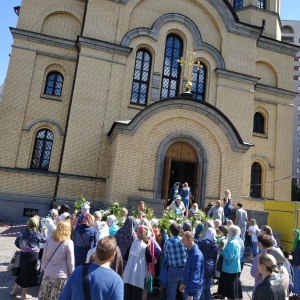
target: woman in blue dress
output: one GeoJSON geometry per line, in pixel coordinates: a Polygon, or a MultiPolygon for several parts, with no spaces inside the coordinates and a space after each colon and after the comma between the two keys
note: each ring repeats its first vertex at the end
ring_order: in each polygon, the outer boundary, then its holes
{"type": "Polygon", "coordinates": [[[185,206],[185,210],[186,208],[185,212],[186,218],[188,215],[189,204],[190,196],[190,189],[187,182],[186,181],[183,185],[183,186],[180,192],[180,195],[182,199],[181,200],[184,204],[185,206]]]}

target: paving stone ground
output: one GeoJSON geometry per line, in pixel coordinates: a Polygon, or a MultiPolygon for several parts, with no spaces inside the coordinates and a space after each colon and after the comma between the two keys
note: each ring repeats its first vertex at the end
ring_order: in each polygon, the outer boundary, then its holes
{"type": "MultiPolygon", "coordinates": [[[[19,299],[21,292],[21,287],[16,297],[11,297],[9,294],[14,284],[15,277],[13,277],[9,271],[6,271],[6,267],[7,267],[10,261],[13,254],[17,249],[14,244],[14,241],[16,237],[15,233],[19,232],[22,227],[9,228],[7,224],[0,224],[0,300],[6,300],[19,299]],[[8,235],[1,235],[3,234],[10,234],[8,235]]],[[[246,261],[241,275],[241,279],[243,291],[243,299],[248,300],[252,299],[252,288],[254,283],[254,279],[250,275],[251,261],[246,261]]],[[[31,300],[37,300],[39,287],[34,287],[29,289],[29,294],[33,296],[31,300]]],[[[158,297],[158,291],[155,291],[148,299],[155,300],[162,299],[158,297]]],[[[212,293],[217,291],[217,286],[212,286],[212,293]]]]}

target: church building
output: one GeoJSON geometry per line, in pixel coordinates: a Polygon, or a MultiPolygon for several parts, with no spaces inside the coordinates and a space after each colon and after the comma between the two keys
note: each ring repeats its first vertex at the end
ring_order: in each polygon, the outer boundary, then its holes
{"type": "Polygon", "coordinates": [[[51,204],[72,202],[82,195],[96,206],[106,203],[118,202],[126,205],[130,197],[167,201],[169,189],[176,182],[188,182],[195,200],[203,209],[208,201],[223,198],[225,189],[231,190],[233,203],[242,202],[245,208],[263,210],[264,199],[291,201],[293,111],[293,61],[299,47],[281,41],[280,0],[56,0],[22,0],[17,27],[11,29],[14,40],[5,84],[0,104],[0,201],[4,213],[21,217],[25,210],[38,209],[40,214],[45,213],[51,204]]]}

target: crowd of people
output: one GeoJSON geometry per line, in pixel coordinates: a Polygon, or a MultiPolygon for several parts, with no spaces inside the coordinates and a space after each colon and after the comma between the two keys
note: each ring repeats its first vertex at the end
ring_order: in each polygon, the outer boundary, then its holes
{"type": "MultiPolygon", "coordinates": [[[[145,204],[142,200],[137,208],[140,212],[135,220],[125,208],[121,225],[114,215],[109,215],[103,222],[100,210],[91,215],[89,205],[83,204],[80,215],[75,218],[69,214],[69,207],[65,205],[51,210],[47,218],[43,219],[40,225],[39,217],[34,217],[29,220],[25,229],[20,232],[14,244],[20,249],[20,271],[16,278],[14,286],[10,294],[14,297],[22,287],[21,299],[31,299],[27,289],[36,285],[40,277],[40,286],[38,299],[45,300],[105,299],[120,300],[146,300],[153,287],[154,279],[158,279],[161,298],[171,300],[181,298],[185,300],[238,299],[243,298],[240,276],[244,266],[245,247],[249,247],[250,256],[247,258],[252,260],[251,275],[254,279],[253,300],[268,299],[284,300],[291,294],[300,295],[300,231],[293,229],[294,244],[291,252],[283,253],[273,237],[272,230],[267,224],[259,228],[255,219],[248,220],[248,216],[241,203],[236,204],[236,216],[234,220],[230,220],[230,213],[233,207],[230,191],[226,189],[223,201],[217,200],[215,205],[207,208],[206,213],[211,219],[203,224],[199,223],[194,229],[189,221],[180,224],[171,221],[169,230],[159,231],[157,219],[148,220],[144,212],[145,204]],[[218,284],[217,292],[212,295],[211,290],[212,284],[218,284]],[[292,265],[286,258],[293,255],[292,265]]],[[[178,215],[192,217],[198,212],[198,205],[194,203],[190,206],[182,202],[178,190],[167,209],[177,210],[178,215]]]]}

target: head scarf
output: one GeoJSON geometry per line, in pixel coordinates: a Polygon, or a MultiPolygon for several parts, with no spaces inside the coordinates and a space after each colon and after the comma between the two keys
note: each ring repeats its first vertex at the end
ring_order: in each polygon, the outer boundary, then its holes
{"type": "Polygon", "coordinates": [[[142,225],[140,225],[137,230],[137,234],[139,235],[143,230],[145,228],[149,229],[146,227],[148,226],[142,225]]]}
{"type": "Polygon", "coordinates": [[[27,228],[30,229],[34,230],[35,232],[38,229],[39,225],[39,217],[37,216],[33,216],[35,217],[30,218],[27,223],[27,228]]]}
{"type": "Polygon", "coordinates": [[[51,209],[49,212],[50,217],[53,219],[54,219],[54,217],[58,215],[58,213],[57,209],[51,209]]]}
{"type": "Polygon", "coordinates": [[[204,226],[200,223],[199,223],[196,228],[195,235],[196,236],[198,236],[200,234],[202,234],[200,233],[204,230],[204,226]]]}
{"type": "Polygon", "coordinates": [[[111,215],[107,216],[107,223],[109,227],[116,225],[118,221],[117,219],[114,215],[111,215]]]}
{"type": "Polygon", "coordinates": [[[209,227],[206,232],[205,237],[205,239],[212,241],[212,242],[216,242],[216,232],[213,228],[209,227]]]}
{"type": "Polygon", "coordinates": [[[85,213],[83,214],[88,213],[89,213],[90,206],[86,203],[84,203],[81,208],[81,213],[85,213]]]}
{"type": "Polygon", "coordinates": [[[198,205],[197,203],[193,203],[191,210],[193,213],[194,214],[198,213],[199,210],[198,205]],[[196,209],[193,208],[194,205],[196,205],[196,209]]]}
{"type": "Polygon", "coordinates": [[[297,233],[297,237],[294,239],[293,246],[293,250],[295,250],[297,245],[298,241],[300,241],[300,231],[297,229],[292,229],[294,230],[292,231],[297,233]]]}
{"type": "Polygon", "coordinates": [[[126,220],[124,224],[118,231],[115,236],[117,243],[118,247],[119,246],[122,256],[123,258],[128,248],[133,242],[136,238],[137,236],[134,229],[135,221],[134,217],[130,216],[129,216],[126,220]]]}

